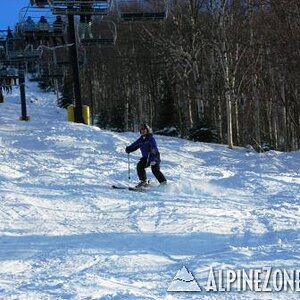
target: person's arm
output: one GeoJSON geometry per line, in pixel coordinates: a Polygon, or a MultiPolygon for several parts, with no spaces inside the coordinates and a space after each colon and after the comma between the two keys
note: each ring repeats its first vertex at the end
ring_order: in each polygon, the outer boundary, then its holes
{"type": "Polygon", "coordinates": [[[135,151],[140,148],[141,142],[141,138],[138,139],[130,145],[125,148],[126,153],[130,153],[135,151]]]}

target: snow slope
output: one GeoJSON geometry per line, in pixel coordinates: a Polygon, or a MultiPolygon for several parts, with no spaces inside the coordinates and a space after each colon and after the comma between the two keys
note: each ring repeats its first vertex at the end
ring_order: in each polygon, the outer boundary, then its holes
{"type": "MultiPolygon", "coordinates": [[[[138,137],[137,133],[117,133],[101,130],[95,127],[66,122],[66,111],[55,107],[55,95],[40,92],[34,84],[27,82],[28,115],[32,116],[29,122],[19,121],[20,109],[18,88],[14,90],[0,107],[0,299],[299,299],[299,293],[293,292],[266,293],[233,291],[224,293],[170,293],[166,291],[178,271],[185,265],[192,272],[201,288],[205,285],[207,272],[211,266],[220,269],[260,268],[264,267],[300,269],[299,257],[300,253],[300,213],[299,206],[300,176],[299,172],[300,152],[288,153],[271,152],[259,154],[239,148],[230,151],[226,146],[191,142],[182,139],[156,136],[162,159],[162,170],[170,182],[166,187],[155,187],[144,193],[110,189],[113,183],[128,184],[128,160],[123,148],[138,137]]],[[[141,155],[137,152],[130,156],[132,184],[136,183],[135,164],[141,155]]],[[[148,177],[156,184],[151,173],[148,177]]]]}

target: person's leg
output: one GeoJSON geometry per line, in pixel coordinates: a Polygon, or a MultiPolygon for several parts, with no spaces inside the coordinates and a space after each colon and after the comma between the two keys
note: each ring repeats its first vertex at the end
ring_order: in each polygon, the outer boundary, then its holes
{"type": "Polygon", "coordinates": [[[88,38],[92,39],[93,38],[92,29],[92,20],[91,15],[87,15],[86,19],[87,25],[87,33],[86,33],[88,37],[88,38]]]}
{"type": "Polygon", "coordinates": [[[84,39],[85,37],[86,26],[86,22],[85,15],[80,15],[79,30],[79,35],[80,39],[84,39]]]}
{"type": "Polygon", "coordinates": [[[165,177],[161,171],[160,170],[160,164],[158,163],[152,166],[151,165],[151,169],[153,174],[159,182],[160,183],[166,182],[167,181],[165,177]]]}
{"type": "Polygon", "coordinates": [[[147,162],[146,159],[142,158],[141,158],[137,165],[137,172],[138,176],[141,181],[146,181],[147,178],[145,169],[146,167],[147,162]]]}

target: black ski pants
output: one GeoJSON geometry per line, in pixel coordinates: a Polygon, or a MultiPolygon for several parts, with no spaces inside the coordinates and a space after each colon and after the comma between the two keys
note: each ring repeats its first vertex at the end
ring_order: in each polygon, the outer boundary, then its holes
{"type": "MultiPolygon", "coordinates": [[[[143,158],[141,158],[137,165],[137,173],[140,180],[145,181],[147,178],[145,168],[149,167],[150,165],[151,164],[147,163],[147,159],[143,158]]],[[[160,170],[160,164],[157,162],[155,165],[151,166],[151,170],[156,179],[161,183],[166,181],[166,179],[162,172],[160,170]]]]}

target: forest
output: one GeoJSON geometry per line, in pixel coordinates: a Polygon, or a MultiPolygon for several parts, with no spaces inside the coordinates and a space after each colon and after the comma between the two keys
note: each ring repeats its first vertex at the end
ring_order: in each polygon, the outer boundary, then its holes
{"type": "MultiPolygon", "coordinates": [[[[116,26],[114,45],[81,45],[79,51],[83,61],[80,67],[81,86],[83,103],[90,106],[94,123],[103,128],[123,131],[137,129],[138,124],[145,122],[149,123],[157,133],[167,134],[207,142],[227,143],[229,147],[251,145],[261,151],[272,149],[283,151],[299,150],[300,142],[300,58],[300,2],[295,0],[173,0],[167,4],[167,16],[165,20],[157,22],[120,22],[116,8],[109,16],[116,26]]],[[[62,95],[60,105],[65,106],[73,101],[71,71],[64,66],[64,78],[60,88],[62,95]]],[[[102,19],[96,16],[93,19],[94,30],[101,30],[102,19]]],[[[62,50],[60,56],[67,55],[66,51],[62,50]]]]}

